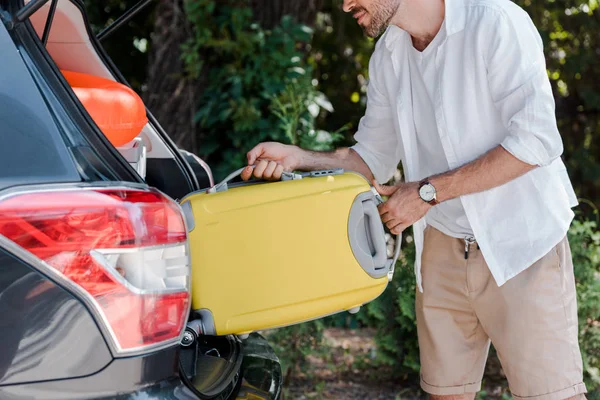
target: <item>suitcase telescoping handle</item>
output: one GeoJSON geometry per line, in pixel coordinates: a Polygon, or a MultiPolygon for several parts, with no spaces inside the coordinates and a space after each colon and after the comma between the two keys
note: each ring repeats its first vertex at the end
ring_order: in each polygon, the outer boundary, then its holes
{"type": "MultiPolygon", "coordinates": [[[[228,183],[235,178],[241,175],[241,173],[245,170],[246,166],[231,173],[227,177],[217,184],[208,189],[207,188],[207,193],[215,193],[225,191],[228,189],[228,183]]],[[[291,180],[296,180],[304,178],[301,174],[299,174],[283,171],[281,179],[282,181],[291,180]]],[[[256,167],[253,164],[252,167],[256,167]]]]}
{"type": "MultiPolygon", "coordinates": [[[[306,177],[315,177],[335,175],[339,175],[345,173],[344,169],[340,168],[334,168],[336,169],[319,170],[307,172],[299,173],[288,172],[286,171],[282,172],[281,179],[283,181],[294,180],[298,180],[302,179],[306,177]]],[[[208,189],[207,188],[207,193],[215,193],[225,191],[228,189],[228,183],[235,178],[241,175],[246,167],[243,167],[231,173],[227,177],[217,184],[208,189]]],[[[250,166],[255,168],[255,165],[250,166]]]]}

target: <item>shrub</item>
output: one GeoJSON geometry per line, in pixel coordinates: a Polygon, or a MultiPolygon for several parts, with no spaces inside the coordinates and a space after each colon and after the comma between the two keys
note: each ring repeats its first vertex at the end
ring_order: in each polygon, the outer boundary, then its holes
{"type": "Polygon", "coordinates": [[[578,299],[579,329],[580,346],[584,364],[585,381],[590,392],[595,391],[596,395],[600,395],[600,234],[596,222],[575,220],[572,225],[569,234],[569,240],[573,257],[578,299]]]}
{"type": "Polygon", "coordinates": [[[329,150],[341,135],[337,132],[327,132],[316,129],[316,119],[320,114],[334,111],[327,98],[313,86],[312,69],[305,57],[304,45],[312,40],[312,29],[297,23],[289,16],[284,16],[279,25],[270,30],[263,29],[252,20],[252,12],[246,1],[220,1],[217,8],[215,0],[190,0],[185,3],[187,16],[194,30],[192,39],[183,45],[183,58],[188,75],[199,80],[203,87],[195,119],[200,131],[199,152],[211,165],[217,179],[246,164],[245,153],[259,142],[270,140],[295,144],[311,150],[329,150]]]}

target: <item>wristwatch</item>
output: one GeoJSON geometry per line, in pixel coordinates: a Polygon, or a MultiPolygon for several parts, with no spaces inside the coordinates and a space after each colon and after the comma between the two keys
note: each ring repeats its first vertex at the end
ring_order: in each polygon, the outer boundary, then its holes
{"type": "Polygon", "coordinates": [[[432,205],[440,204],[439,203],[436,198],[437,193],[435,187],[430,183],[428,179],[423,179],[419,184],[419,195],[422,200],[432,205]]]}

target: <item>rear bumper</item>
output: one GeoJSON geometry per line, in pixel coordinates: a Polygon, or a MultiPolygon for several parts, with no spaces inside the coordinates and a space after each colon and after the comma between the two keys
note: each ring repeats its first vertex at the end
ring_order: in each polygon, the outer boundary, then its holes
{"type": "MultiPolygon", "coordinates": [[[[102,399],[137,400],[141,398],[168,400],[196,400],[200,399],[180,379],[178,369],[178,352],[176,347],[141,357],[135,357],[116,359],[98,373],[79,378],[37,382],[0,386],[0,399],[23,400],[27,399],[46,400],[97,400],[102,399]]],[[[239,376],[241,381],[235,395],[230,399],[243,400],[278,400],[281,394],[282,378],[280,363],[273,350],[264,338],[258,334],[252,334],[243,344],[243,359],[239,376]]]]}
{"type": "Polygon", "coordinates": [[[198,400],[178,377],[178,352],[176,347],[144,356],[115,359],[102,370],[94,374],[78,378],[47,381],[42,381],[19,384],[0,386],[0,399],[23,400],[27,399],[46,400],[116,399],[134,399],[147,398],[173,400],[198,400]]]}
{"type": "Polygon", "coordinates": [[[133,393],[118,395],[113,398],[120,400],[158,399],[165,400],[198,400],[198,397],[191,392],[188,387],[183,384],[179,378],[163,381],[152,386],[140,389],[133,393]]]}

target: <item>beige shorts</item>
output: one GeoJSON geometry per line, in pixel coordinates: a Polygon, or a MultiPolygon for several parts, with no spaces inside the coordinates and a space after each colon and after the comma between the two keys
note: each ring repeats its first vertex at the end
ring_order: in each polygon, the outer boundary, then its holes
{"type": "Polygon", "coordinates": [[[417,291],[416,308],[421,365],[421,386],[424,391],[437,395],[454,395],[479,391],[490,344],[494,345],[507,378],[514,399],[559,400],[587,393],[582,378],[582,362],[578,341],[576,293],[570,249],[566,238],[536,263],[501,286],[497,286],[476,243],[470,246],[469,257],[465,260],[465,241],[446,235],[429,226],[425,233],[422,269],[424,293],[417,291]]]}

